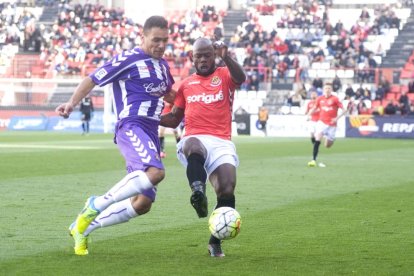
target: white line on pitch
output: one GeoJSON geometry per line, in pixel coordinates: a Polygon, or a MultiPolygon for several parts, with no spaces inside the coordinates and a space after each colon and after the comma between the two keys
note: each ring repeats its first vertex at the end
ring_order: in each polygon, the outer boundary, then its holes
{"type": "Polygon", "coordinates": [[[0,148],[16,148],[35,149],[77,149],[84,150],[95,149],[99,149],[103,147],[83,146],[74,146],[54,145],[42,145],[24,144],[0,144],[0,148]]]}

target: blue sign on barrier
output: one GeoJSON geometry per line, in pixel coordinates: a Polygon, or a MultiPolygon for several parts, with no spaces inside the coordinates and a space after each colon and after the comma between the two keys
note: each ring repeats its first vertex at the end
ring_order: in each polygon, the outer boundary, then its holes
{"type": "Polygon", "coordinates": [[[346,137],[358,137],[381,138],[414,138],[414,117],[405,117],[396,115],[394,116],[382,116],[384,117],[369,115],[361,115],[357,116],[350,116],[346,121],[346,137]]]}
{"type": "Polygon", "coordinates": [[[12,116],[10,120],[8,127],[9,130],[35,130],[37,131],[42,130],[46,130],[48,121],[48,117],[42,116],[12,116]]]}
{"type": "MultiPolygon", "coordinates": [[[[47,130],[52,131],[67,131],[78,132],[82,131],[82,125],[81,116],[80,112],[73,112],[67,120],[63,118],[58,116],[49,117],[49,121],[48,125],[47,130]]],[[[103,112],[99,111],[98,112],[94,112],[90,122],[90,132],[104,132],[103,112]]]]}

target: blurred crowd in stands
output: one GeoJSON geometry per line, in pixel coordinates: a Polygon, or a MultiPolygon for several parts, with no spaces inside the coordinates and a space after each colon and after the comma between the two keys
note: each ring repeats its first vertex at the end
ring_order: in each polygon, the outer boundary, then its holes
{"type": "MultiPolygon", "coordinates": [[[[53,65],[57,74],[65,75],[81,73],[82,66],[86,64],[95,67],[100,65],[116,54],[140,44],[142,26],[127,18],[122,10],[109,9],[99,4],[73,4],[68,0],[61,0],[56,3],[59,7],[59,13],[57,21],[49,27],[42,24],[36,24],[37,19],[30,7],[21,8],[15,3],[13,4],[6,2],[0,4],[0,48],[7,52],[6,45],[12,44],[17,45],[25,51],[39,52],[47,65],[53,65]]],[[[166,58],[181,58],[186,56],[190,46],[196,38],[204,35],[215,36],[217,40],[222,38],[223,32],[221,20],[224,12],[217,12],[213,6],[205,6],[197,11],[178,12],[167,15],[170,22],[171,40],[166,52],[166,58]]],[[[45,1],[43,5],[51,5],[50,1],[45,1]]],[[[183,65],[183,61],[179,65],[183,65]]]]}
{"type": "MultiPolygon", "coordinates": [[[[261,90],[260,83],[269,79],[276,82],[286,82],[288,77],[297,81],[294,90],[287,100],[287,104],[294,106],[303,104],[313,90],[321,94],[323,84],[326,79],[309,76],[309,71],[315,64],[328,63],[330,69],[339,69],[350,68],[355,69],[355,77],[351,80],[358,84],[360,88],[355,89],[351,82],[343,84],[337,75],[327,80],[334,83],[334,92],[344,92],[344,99],[348,101],[353,113],[363,114],[374,110],[380,114],[388,114],[388,108],[373,107],[368,101],[381,101],[388,100],[399,105],[395,113],[406,114],[410,113],[411,99],[407,97],[408,107],[404,99],[406,93],[414,93],[414,85],[409,89],[403,89],[399,99],[390,99],[385,96],[391,91],[391,84],[383,76],[375,80],[375,71],[379,64],[379,57],[384,56],[385,52],[380,43],[376,49],[368,49],[365,43],[370,36],[380,35],[392,28],[400,29],[401,21],[396,12],[398,5],[379,5],[372,9],[363,8],[354,24],[348,29],[342,21],[331,17],[332,2],[321,0],[297,0],[293,4],[280,7],[270,0],[262,0],[259,4],[247,8],[247,21],[237,27],[229,41],[230,53],[241,62],[246,69],[248,79],[241,88],[245,90],[261,90]],[[373,84],[368,86],[362,84],[373,84]]],[[[24,51],[32,51],[40,54],[40,58],[46,67],[50,66],[57,76],[87,74],[122,51],[130,49],[141,43],[142,26],[127,18],[122,10],[107,8],[99,4],[76,4],[69,0],[39,0],[35,1],[17,1],[13,3],[4,2],[0,3],[0,65],[4,60],[13,56],[17,51],[15,46],[24,51]],[[47,25],[38,22],[40,16],[38,7],[50,7],[58,5],[58,18],[53,24],[47,25]]],[[[204,6],[198,10],[170,12],[166,16],[170,23],[171,38],[166,51],[166,58],[170,60],[173,68],[190,69],[191,65],[186,57],[195,38],[206,35],[219,40],[224,38],[223,20],[227,11],[217,10],[212,6],[204,6]]]]}
{"type": "Polygon", "coordinates": [[[239,26],[236,32],[229,42],[232,47],[243,47],[245,51],[244,67],[268,67],[273,69],[273,76],[279,79],[285,78],[289,69],[298,70],[302,81],[308,81],[308,69],[316,62],[329,62],[331,69],[348,68],[354,68],[359,70],[357,76],[360,82],[372,82],[378,63],[374,58],[375,54],[383,55],[382,49],[378,49],[374,52],[368,49],[364,45],[369,35],[377,35],[391,28],[400,28],[400,20],[396,15],[394,5],[379,5],[371,15],[367,8],[363,9],[358,19],[350,29],[346,29],[340,19],[333,25],[329,14],[330,9],[329,5],[320,5],[318,1],[297,1],[292,5],[287,5],[279,17],[275,17],[276,7],[272,2],[264,0],[267,8],[249,9],[248,14],[249,21],[243,26],[239,26]],[[262,24],[264,15],[277,19],[277,23],[271,30],[262,24]],[[326,41],[322,40],[327,37],[326,41]]]}

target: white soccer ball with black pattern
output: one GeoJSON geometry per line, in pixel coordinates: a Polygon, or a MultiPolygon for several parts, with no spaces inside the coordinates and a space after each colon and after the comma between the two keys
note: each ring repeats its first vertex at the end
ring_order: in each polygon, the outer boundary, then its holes
{"type": "Polygon", "coordinates": [[[241,223],[241,217],[237,210],[230,207],[221,207],[214,210],[210,216],[208,222],[210,231],[212,235],[221,240],[228,240],[236,237],[240,231],[241,223]]]}

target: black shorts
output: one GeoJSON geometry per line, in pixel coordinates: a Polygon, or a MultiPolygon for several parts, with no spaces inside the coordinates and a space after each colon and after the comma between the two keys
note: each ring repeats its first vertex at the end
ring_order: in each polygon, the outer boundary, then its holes
{"type": "Polygon", "coordinates": [[[82,115],[82,119],[80,120],[85,121],[90,121],[91,117],[91,113],[83,113],[82,115]]]}

